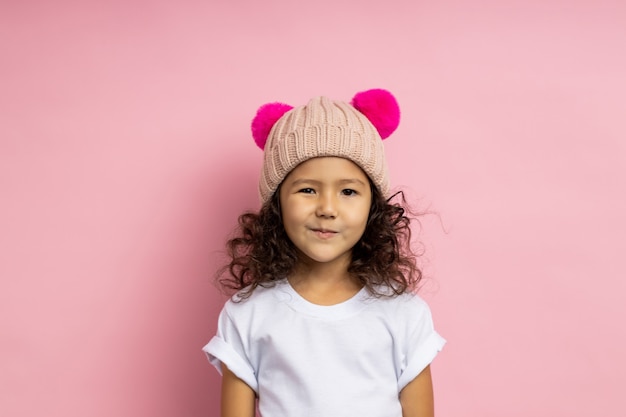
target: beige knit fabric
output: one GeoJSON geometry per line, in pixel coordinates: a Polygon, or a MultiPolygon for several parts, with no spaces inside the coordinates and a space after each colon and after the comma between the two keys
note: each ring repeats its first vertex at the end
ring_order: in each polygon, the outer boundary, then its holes
{"type": "Polygon", "coordinates": [[[362,168],[383,195],[387,197],[389,190],[389,178],[382,140],[378,132],[368,119],[351,105],[340,101],[333,101],[325,97],[317,97],[310,100],[307,105],[294,108],[282,116],[272,128],[264,148],[264,159],[259,186],[260,197],[263,203],[267,202],[291,170],[301,163],[312,158],[326,156],[342,157],[351,160],[362,168]]]}

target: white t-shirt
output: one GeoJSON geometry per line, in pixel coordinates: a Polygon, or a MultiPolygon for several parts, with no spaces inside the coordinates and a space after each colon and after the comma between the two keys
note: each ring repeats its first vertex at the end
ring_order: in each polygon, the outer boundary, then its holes
{"type": "Polygon", "coordinates": [[[302,298],[285,279],[272,288],[257,287],[249,298],[238,303],[228,300],[219,317],[217,335],[203,348],[212,364],[221,372],[221,362],[256,392],[259,398],[259,411],[263,417],[398,417],[402,415],[399,392],[423,370],[443,347],[445,340],[434,330],[430,311],[426,303],[417,295],[405,294],[395,297],[374,298],[364,289],[347,301],[329,307],[313,304],[302,298]]]}

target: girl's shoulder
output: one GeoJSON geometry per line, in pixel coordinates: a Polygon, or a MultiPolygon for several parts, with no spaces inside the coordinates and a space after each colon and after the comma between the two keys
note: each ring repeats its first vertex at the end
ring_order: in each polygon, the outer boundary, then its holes
{"type": "Polygon", "coordinates": [[[253,310],[260,308],[271,307],[281,298],[281,289],[285,284],[284,280],[282,280],[271,283],[271,285],[266,284],[256,286],[253,290],[251,287],[247,287],[234,294],[226,303],[224,307],[225,311],[237,311],[241,312],[253,310]]]}
{"type": "Polygon", "coordinates": [[[425,302],[415,291],[407,290],[399,294],[391,287],[382,285],[374,286],[374,291],[371,293],[373,297],[383,300],[388,300],[392,304],[399,304],[410,303],[425,304],[425,302]]]}
{"type": "Polygon", "coordinates": [[[378,307],[387,313],[394,316],[404,316],[413,317],[425,315],[430,317],[430,308],[425,300],[420,296],[413,292],[405,292],[398,295],[394,294],[392,290],[388,288],[377,288],[378,297],[373,295],[369,298],[378,305],[378,307]]]}

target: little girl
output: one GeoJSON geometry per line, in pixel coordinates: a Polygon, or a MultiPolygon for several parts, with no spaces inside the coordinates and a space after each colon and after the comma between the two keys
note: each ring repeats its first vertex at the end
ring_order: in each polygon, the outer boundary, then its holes
{"type": "Polygon", "coordinates": [[[388,173],[382,141],[395,130],[400,120],[396,99],[386,90],[369,90],[357,94],[349,104],[320,96],[297,108],[278,103],[262,105],[252,123],[252,134],[258,146],[265,150],[259,188],[262,205],[259,213],[246,213],[239,217],[239,234],[227,243],[232,262],[224,268],[220,281],[224,288],[237,293],[222,308],[217,333],[203,349],[222,376],[221,417],[254,417],[257,406],[262,417],[428,417],[434,415],[430,364],[446,341],[435,332],[427,303],[412,292],[422,276],[410,247],[409,220],[400,204],[390,202],[388,173]]]}

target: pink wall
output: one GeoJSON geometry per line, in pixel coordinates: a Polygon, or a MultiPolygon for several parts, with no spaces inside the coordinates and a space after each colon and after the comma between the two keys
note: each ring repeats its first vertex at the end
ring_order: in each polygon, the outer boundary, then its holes
{"type": "Polygon", "coordinates": [[[427,249],[425,297],[431,302],[438,328],[450,342],[434,364],[438,416],[623,416],[626,400],[624,269],[626,147],[626,8],[621,1],[454,2],[320,0],[307,3],[288,1],[190,1],[0,2],[0,347],[0,416],[218,416],[219,379],[199,350],[215,330],[216,315],[223,301],[209,280],[225,237],[241,209],[257,207],[256,177],[262,155],[250,138],[248,124],[258,105],[276,99],[298,105],[317,93],[348,100],[357,90],[384,86],[396,94],[405,116],[398,131],[387,143],[393,181],[424,207],[439,212],[446,234],[435,216],[425,217],[421,235],[427,249]]]}

